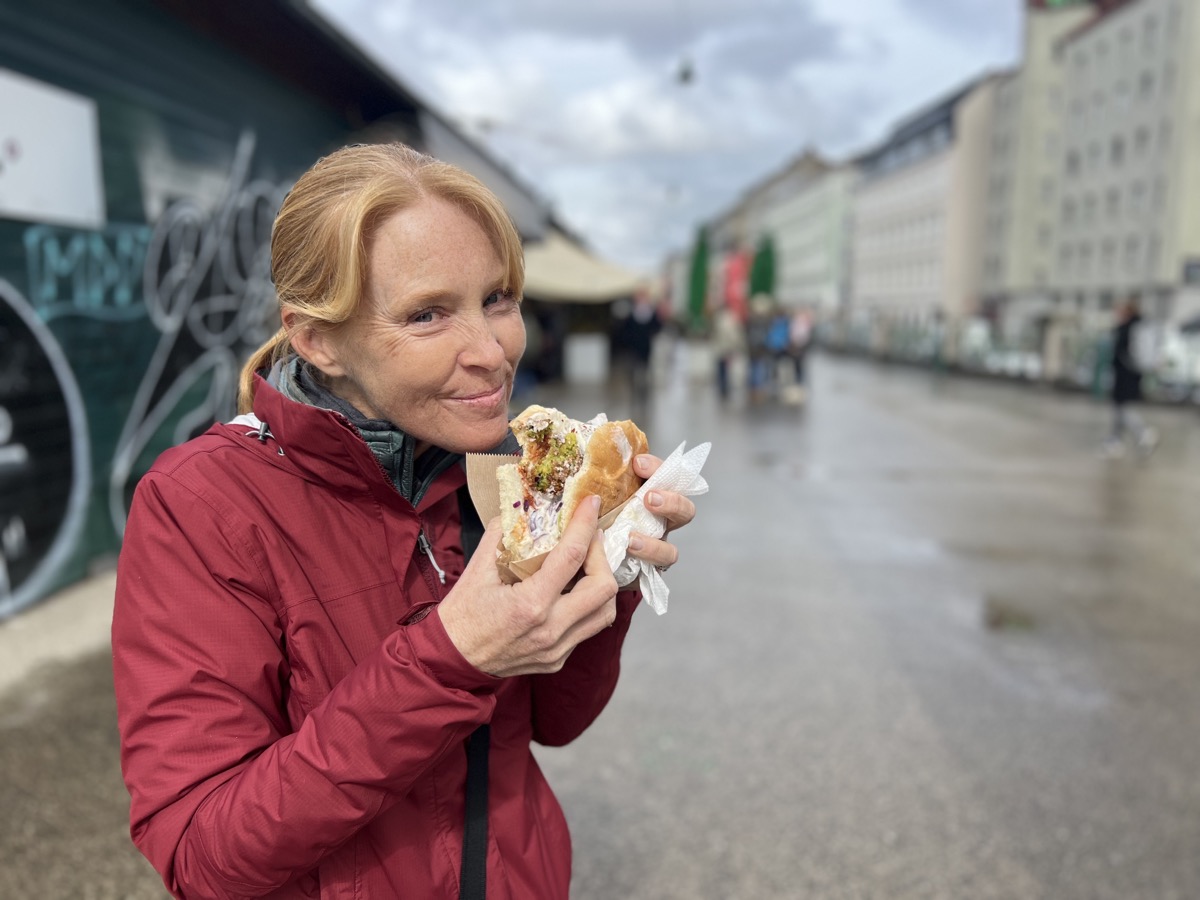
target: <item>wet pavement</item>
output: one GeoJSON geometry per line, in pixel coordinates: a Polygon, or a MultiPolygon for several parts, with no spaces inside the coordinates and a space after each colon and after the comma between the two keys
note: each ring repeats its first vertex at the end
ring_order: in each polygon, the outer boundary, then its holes
{"type": "MultiPolygon", "coordinates": [[[[595,726],[570,748],[536,751],[573,827],[576,900],[703,898],[1166,900],[1200,895],[1200,410],[1146,410],[1163,437],[1154,457],[1101,460],[1095,452],[1108,426],[1108,408],[1088,397],[823,356],[812,361],[809,403],[803,408],[716,402],[708,385],[685,378],[686,359],[669,371],[639,418],[662,456],[682,442],[713,441],[700,517],[677,537],[682,559],[670,572],[671,608],[664,618],[642,608],[633,624],[617,695],[595,726]]],[[[127,842],[106,654],[94,653],[37,670],[0,698],[0,897],[162,898],[157,879],[127,842]]],[[[629,414],[629,399],[594,389],[541,395],[577,416],[629,414]]]]}

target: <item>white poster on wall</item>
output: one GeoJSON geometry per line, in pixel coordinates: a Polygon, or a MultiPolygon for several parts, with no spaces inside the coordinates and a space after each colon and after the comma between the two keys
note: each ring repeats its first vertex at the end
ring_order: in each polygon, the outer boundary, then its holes
{"type": "Polygon", "coordinates": [[[106,223],[96,107],[91,99],[0,68],[0,217],[92,229],[101,228],[106,223]]]}

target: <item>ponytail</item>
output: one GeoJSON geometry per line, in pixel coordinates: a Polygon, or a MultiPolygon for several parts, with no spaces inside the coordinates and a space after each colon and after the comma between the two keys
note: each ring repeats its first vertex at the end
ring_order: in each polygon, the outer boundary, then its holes
{"type": "Polygon", "coordinates": [[[275,362],[284,357],[290,348],[290,334],[286,328],[282,328],[254,351],[241,370],[238,386],[238,412],[243,415],[252,411],[254,396],[254,380],[256,373],[263,369],[269,369],[275,362]]]}

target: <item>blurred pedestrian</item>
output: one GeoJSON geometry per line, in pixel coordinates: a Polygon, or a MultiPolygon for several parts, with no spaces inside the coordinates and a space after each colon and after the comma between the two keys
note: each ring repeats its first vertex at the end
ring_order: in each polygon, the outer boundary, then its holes
{"type": "Polygon", "coordinates": [[[727,304],[720,307],[715,314],[712,345],[716,363],[716,376],[719,399],[726,402],[732,394],[731,369],[746,348],[746,338],[744,326],[733,309],[727,304]]]}
{"type": "Polygon", "coordinates": [[[1156,448],[1159,438],[1156,430],[1146,424],[1133,407],[1142,401],[1143,360],[1138,358],[1142,343],[1137,332],[1142,320],[1137,300],[1129,299],[1119,306],[1116,313],[1117,320],[1113,332],[1110,364],[1112,376],[1111,397],[1113,409],[1112,431],[1102,448],[1102,455],[1112,458],[1124,455],[1128,437],[1142,454],[1149,455],[1156,448]]]}
{"type": "Polygon", "coordinates": [[[774,317],[774,299],[767,294],[759,293],[751,297],[749,313],[746,324],[746,338],[749,361],[749,389],[751,402],[755,404],[763,402],[773,386],[773,370],[774,354],[771,348],[771,328],[774,317]]]}
{"type": "Polygon", "coordinates": [[[804,385],[806,376],[806,364],[807,354],[812,340],[813,318],[811,311],[801,306],[795,310],[791,318],[789,330],[789,352],[793,362],[794,379],[797,384],[804,385]]]}
{"type": "Polygon", "coordinates": [[[628,313],[620,323],[617,332],[618,346],[623,355],[632,402],[637,406],[643,406],[649,398],[651,390],[651,362],[654,340],[663,327],[656,304],[648,288],[640,285],[635,292],[628,313]]]}
{"type": "Polygon", "coordinates": [[[785,354],[791,365],[790,379],[781,387],[781,400],[790,405],[803,405],[806,399],[806,389],[805,385],[807,356],[812,337],[812,314],[806,307],[797,307],[787,318],[787,345],[785,354]]]}

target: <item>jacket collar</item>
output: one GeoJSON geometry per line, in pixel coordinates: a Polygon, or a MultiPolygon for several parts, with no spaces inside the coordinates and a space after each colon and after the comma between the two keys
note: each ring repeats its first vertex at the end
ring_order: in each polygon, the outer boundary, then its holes
{"type": "MultiPolygon", "coordinates": [[[[465,482],[464,456],[433,447],[419,458],[415,457],[413,438],[385,421],[368,419],[313,379],[304,377],[297,356],[276,364],[267,376],[257,375],[253,412],[258,421],[252,429],[239,425],[247,438],[259,437],[257,442],[276,465],[297,470],[302,477],[353,492],[369,491],[378,483],[388,483],[415,507],[424,499],[432,501],[438,498],[426,493],[442,473],[455,467],[462,477],[453,479],[453,490],[465,482]]],[[[510,431],[493,453],[518,453],[520,448],[510,431]]]]}
{"type": "Polygon", "coordinates": [[[433,446],[418,458],[414,438],[387,420],[368,418],[355,407],[329,390],[312,367],[295,354],[273,367],[269,380],[276,384],[283,396],[300,403],[331,410],[345,417],[359,434],[395,488],[415,506],[438,475],[460,460],[462,456],[433,446]]]}

